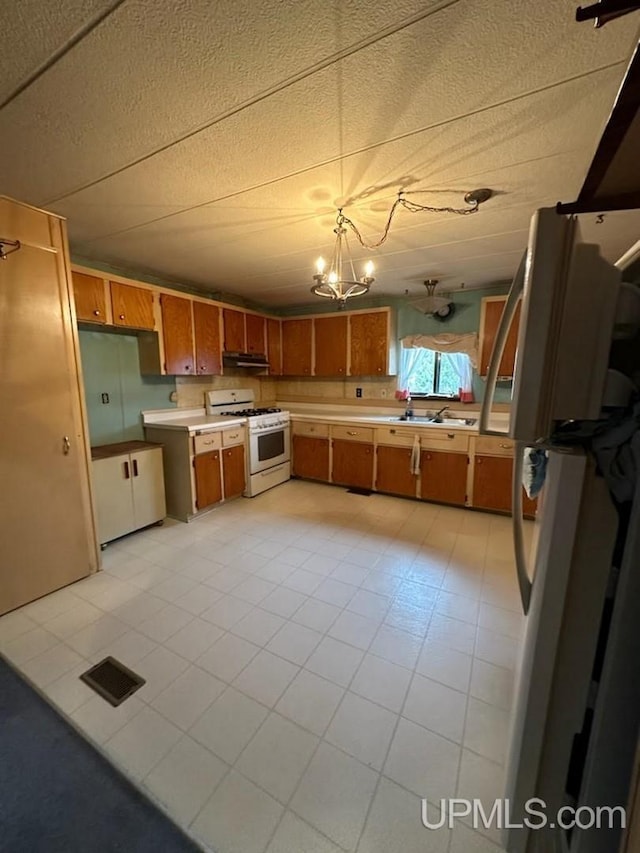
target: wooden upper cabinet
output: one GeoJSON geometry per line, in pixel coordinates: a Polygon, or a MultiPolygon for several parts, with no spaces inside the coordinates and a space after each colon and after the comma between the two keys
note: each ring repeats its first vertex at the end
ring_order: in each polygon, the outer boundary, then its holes
{"type": "Polygon", "coordinates": [[[386,375],[389,352],[389,314],[385,311],[357,314],[351,314],[349,318],[351,335],[350,356],[350,375],[356,376],[377,375],[386,375]]]}
{"type": "Polygon", "coordinates": [[[193,342],[191,300],[163,293],[160,298],[162,314],[162,323],[165,357],[165,369],[167,374],[174,375],[194,375],[193,342]]]}
{"type": "Polygon", "coordinates": [[[282,375],[281,321],[276,319],[267,318],[266,322],[267,344],[267,357],[270,367],[270,375],[282,375]]]}
{"type": "MultiPolygon", "coordinates": [[[[489,368],[489,364],[503,309],[507,299],[506,295],[498,297],[487,297],[482,300],[480,327],[480,346],[481,350],[479,375],[486,376],[489,368]]],[[[499,377],[509,378],[513,376],[520,316],[520,304],[519,304],[508,334],[498,373],[499,377]]]]}
{"type": "Polygon", "coordinates": [[[346,376],[347,370],[348,316],[332,316],[314,319],[315,361],[315,376],[346,376]]]}
{"type": "Polygon", "coordinates": [[[245,316],[244,312],[224,308],[223,313],[224,339],[223,344],[224,352],[246,352],[245,331],[245,316]]]}
{"type": "Polygon", "coordinates": [[[110,282],[114,325],[120,326],[153,330],[155,326],[153,306],[153,290],[140,288],[115,282],[110,282]]]}
{"type": "Polygon", "coordinates": [[[77,272],[72,272],[73,289],[77,320],[105,324],[107,320],[105,285],[102,278],[77,272]]]}
{"type": "Polygon", "coordinates": [[[306,375],[311,375],[312,363],[312,319],[290,319],[282,321],[282,337],[283,375],[301,376],[306,375]]]}
{"type": "Polygon", "coordinates": [[[266,354],[265,333],[265,318],[259,315],[247,313],[245,316],[246,320],[246,351],[249,353],[266,354]]]}
{"type": "Polygon", "coordinates": [[[195,372],[200,375],[217,375],[221,373],[220,309],[215,305],[204,302],[193,301],[193,313],[195,340],[195,372]]]}

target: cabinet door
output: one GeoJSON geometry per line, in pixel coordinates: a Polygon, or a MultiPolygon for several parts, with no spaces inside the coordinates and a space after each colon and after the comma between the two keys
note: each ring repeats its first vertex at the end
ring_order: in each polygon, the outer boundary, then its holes
{"type": "Polygon", "coordinates": [[[139,529],[155,523],[164,518],[166,514],[165,492],[163,466],[162,448],[154,448],[131,454],[131,482],[133,494],[133,502],[135,529],[139,529]]]}
{"type": "Polygon", "coordinates": [[[195,458],[196,500],[196,505],[199,510],[221,501],[222,497],[220,466],[220,451],[216,450],[194,456],[195,458]]]}
{"type": "Polygon", "coordinates": [[[168,375],[194,375],[193,341],[191,301],[185,298],[163,294],[161,296],[162,322],[165,357],[165,370],[168,375]]]}
{"type": "Polygon", "coordinates": [[[332,479],[334,483],[366,489],[373,489],[373,444],[335,439],[333,443],[333,456],[332,479]]]}
{"type": "Polygon", "coordinates": [[[115,282],[110,282],[113,317],[114,324],[120,326],[153,330],[155,326],[153,307],[153,292],[150,290],[122,284],[115,282]]]}
{"type": "Polygon", "coordinates": [[[282,357],[281,334],[281,321],[274,319],[268,318],[266,322],[267,334],[267,357],[270,367],[269,371],[270,375],[282,375],[282,357]]]}
{"type": "Polygon", "coordinates": [[[348,316],[334,316],[323,318],[314,318],[315,359],[315,376],[345,376],[347,369],[347,338],[348,316]]]}
{"type": "Polygon", "coordinates": [[[421,499],[430,500],[464,506],[466,499],[466,489],[468,466],[468,458],[466,454],[434,451],[422,451],[421,456],[421,499]]]}
{"type": "Polygon", "coordinates": [[[473,506],[481,508],[510,512],[512,504],[511,497],[511,484],[513,461],[510,457],[497,457],[476,455],[475,462],[473,484],[473,506]]]}
{"type": "Polygon", "coordinates": [[[77,320],[106,324],[106,298],[104,281],[98,277],[72,271],[72,280],[77,320]]]}
{"type": "Polygon", "coordinates": [[[193,310],[195,339],[196,373],[200,375],[219,375],[221,371],[220,311],[218,307],[204,302],[193,301],[193,310]]]}
{"type": "Polygon", "coordinates": [[[304,375],[311,375],[312,359],[312,319],[292,319],[282,321],[282,339],[283,375],[299,376],[304,375]]]}
{"type": "Polygon", "coordinates": [[[223,348],[225,352],[246,352],[245,335],[245,313],[229,309],[223,309],[224,343],[223,348]]]}
{"type": "Polygon", "coordinates": [[[132,478],[132,468],[129,454],[96,460],[92,462],[93,488],[96,510],[99,542],[105,543],[122,536],[136,529],[133,501],[132,478]]]}
{"type": "MultiPolygon", "coordinates": [[[[492,509],[507,512],[512,511],[512,487],[513,459],[509,457],[477,456],[475,462],[473,493],[473,507],[492,509]]],[[[534,518],[537,510],[537,499],[529,499],[523,487],[523,513],[526,518],[534,518]]]]}
{"type": "Polygon", "coordinates": [[[325,438],[320,438],[297,435],[293,435],[293,474],[298,477],[329,481],[329,440],[325,438]]]}
{"type": "Polygon", "coordinates": [[[386,446],[377,447],[377,466],[376,489],[381,492],[416,497],[417,485],[417,476],[411,472],[411,462],[412,450],[407,448],[386,446]]]}
{"type": "Polygon", "coordinates": [[[223,460],[224,494],[226,500],[243,494],[246,484],[245,473],[244,450],[244,445],[237,445],[232,447],[223,449],[223,460]]]}
{"type": "MultiPolygon", "coordinates": [[[[480,334],[481,353],[479,374],[483,377],[487,375],[493,347],[503,309],[506,302],[506,297],[498,299],[492,299],[488,298],[483,300],[480,334]]],[[[498,375],[507,378],[513,376],[520,316],[520,305],[518,305],[514,319],[508,334],[503,355],[500,364],[498,375]]]]}
{"type": "Polygon", "coordinates": [[[266,354],[265,335],[265,318],[258,315],[250,314],[246,314],[246,336],[247,352],[251,353],[266,354]]]}
{"type": "Polygon", "coordinates": [[[388,338],[388,312],[378,312],[376,313],[352,314],[350,318],[351,343],[350,350],[351,359],[350,364],[350,375],[356,376],[365,375],[384,375],[387,371],[387,364],[389,343],[388,338]]]}

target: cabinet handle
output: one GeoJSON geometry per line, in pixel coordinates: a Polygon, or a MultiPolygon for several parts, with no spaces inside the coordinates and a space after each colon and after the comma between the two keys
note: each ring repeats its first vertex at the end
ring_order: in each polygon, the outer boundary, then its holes
{"type": "Polygon", "coordinates": [[[382,372],[382,368],[380,367],[378,367],[377,370],[377,372],[381,373],[382,372]]]}
{"type": "Polygon", "coordinates": [[[93,312],[94,316],[100,316],[100,311],[97,309],[96,308],[93,312]]]}
{"type": "Polygon", "coordinates": [[[356,431],[347,431],[347,434],[351,436],[357,436],[358,432],[356,431]]]}
{"type": "Polygon", "coordinates": [[[511,449],[511,445],[504,443],[500,443],[499,446],[504,449],[511,449]]]}
{"type": "Polygon", "coordinates": [[[68,436],[63,436],[62,445],[63,443],[63,453],[64,455],[68,455],[70,451],[70,440],[68,436]]]}
{"type": "Polygon", "coordinates": [[[431,454],[427,453],[426,455],[425,453],[425,459],[427,460],[431,460],[432,458],[431,454]]]}
{"type": "Polygon", "coordinates": [[[478,465],[482,463],[482,459],[480,458],[476,458],[476,464],[478,464],[478,465]]]}
{"type": "Polygon", "coordinates": [[[204,373],[206,370],[206,365],[201,365],[200,367],[200,371],[204,373]]]}
{"type": "Polygon", "coordinates": [[[120,320],[124,320],[125,319],[125,315],[123,314],[119,314],[119,318],[120,320]]]}
{"type": "Polygon", "coordinates": [[[454,439],[455,437],[455,435],[453,434],[447,434],[447,438],[450,439],[454,439]]]}
{"type": "Polygon", "coordinates": [[[126,460],[124,463],[124,471],[125,479],[129,479],[130,477],[129,464],[126,460]]]}
{"type": "Polygon", "coordinates": [[[133,473],[134,477],[138,477],[138,466],[137,461],[135,458],[132,463],[133,465],[133,473]]]}
{"type": "Polygon", "coordinates": [[[344,368],[340,367],[338,369],[339,374],[340,373],[344,372],[344,368]]]}

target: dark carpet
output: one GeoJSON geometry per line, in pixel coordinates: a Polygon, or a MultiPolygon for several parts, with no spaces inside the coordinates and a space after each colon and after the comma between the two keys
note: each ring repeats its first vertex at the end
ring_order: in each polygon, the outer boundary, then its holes
{"type": "Polygon", "coordinates": [[[96,751],[25,682],[14,672],[0,655],[0,852],[7,853],[104,853],[108,851],[126,851],[130,853],[194,853],[200,849],[96,751]]]}

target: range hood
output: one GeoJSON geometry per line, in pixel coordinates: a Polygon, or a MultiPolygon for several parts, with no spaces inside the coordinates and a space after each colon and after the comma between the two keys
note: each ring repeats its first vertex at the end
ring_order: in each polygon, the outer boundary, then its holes
{"type": "Polygon", "coordinates": [[[269,368],[269,363],[265,354],[233,352],[223,352],[223,366],[228,367],[257,368],[269,368]]]}

